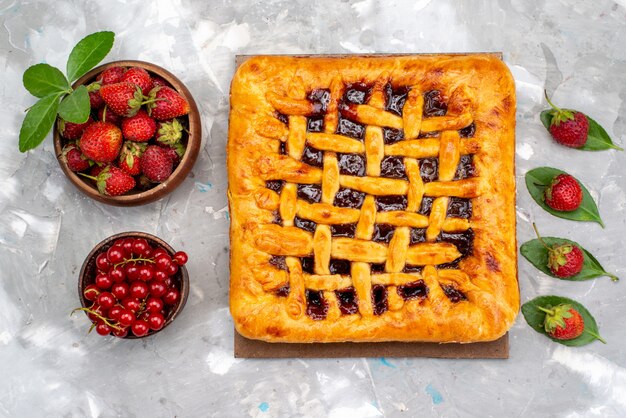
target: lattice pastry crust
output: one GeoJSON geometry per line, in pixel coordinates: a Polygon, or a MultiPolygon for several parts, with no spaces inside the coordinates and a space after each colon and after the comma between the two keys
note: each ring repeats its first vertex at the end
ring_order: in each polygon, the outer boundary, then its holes
{"type": "Polygon", "coordinates": [[[237,331],[246,337],[274,342],[393,341],[470,342],[496,340],[511,327],[519,307],[516,255],[514,154],[515,86],[507,67],[492,54],[458,56],[438,55],[387,57],[313,58],[267,56],[251,58],[239,68],[232,82],[228,153],[231,256],[230,305],[237,331]]]}

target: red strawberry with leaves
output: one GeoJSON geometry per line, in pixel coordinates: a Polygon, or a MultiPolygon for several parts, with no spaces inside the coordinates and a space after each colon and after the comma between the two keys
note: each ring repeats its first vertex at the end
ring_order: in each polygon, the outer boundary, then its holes
{"type": "Polygon", "coordinates": [[[79,124],[68,122],[60,118],[58,120],[58,129],[61,136],[66,139],[73,140],[79,139],[83,133],[86,128],[94,122],[92,118],[88,117],[87,121],[81,124],[79,124]]]}
{"type": "Polygon", "coordinates": [[[555,210],[568,212],[576,210],[581,204],[583,199],[582,188],[576,179],[572,176],[568,174],[560,174],[555,176],[551,182],[547,187],[544,194],[544,201],[549,207],[555,210]]]}
{"type": "Polygon", "coordinates": [[[87,158],[97,162],[101,162],[105,163],[110,162],[116,159],[119,153],[123,140],[121,130],[116,126],[107,122],[95,122],[89,126],[85,130],[78,144],[83,153],[87,158]]]}
{"type": "Polygon", "coordinates": [[[128,140],[140,142],[145,142],[149,140],[154,136],[157,129],[157,122],[149,116],[146,111],[142,109],[137,112],[137,114],[131,117],[123,119],[121,126],[124,138],[128,140]]]}
{"type": "Polygon", "coordinates": [[[87,170],[91,165],[90,161],[85,157],[83,155],[75,143],[69,143],[64,146],[62,153],[62,158],[65,162],[70,170],[76,172],[81,172],[87,170]]]}
{"type": "Polygon", "coordinates": [[[552,109],[549,113],[551,117],[549,130],[554,139],[559,143],[568,147],[577,148],[584,146],[587,141],[589,129],[589,122],[586,116],[581,112],[565,109],[561,109],[554,105],[549,98],[546,91],[544,90],[545,97],[552,109]]]}
{"type": "Polygon", "coordinates": [[[159,86],[152,89],[146,102],[150,116],[157,120],[167,120],[188,114],[190,110],[189,103],[175,90],[169,87],[161,87],[159,86]]]}
{"type": "Polygon", "coordinates": [[[122,78],[126,70],[126,68],[119,66],[115,66],[109,68],[105,70],[97,76],[96,80],[102,84],[100,85],[105,85],[118,83],[122,81],[122,78]]]}
{"type": "Polygon", "coordinates": [[[129,82],[119,82],[119,83],[104,85],[100,88],[100,94],[107,105],[108,108],[118,115],[126,117],[134,116],[139,110],[143,102],[143,96],[141,88],[129,82]]]}
{"type": "Polygon", "coordinates": [[[171,158],[168,154],[162,147],[153,145],[148,146],[141,159],[141,170],[146,177],[153,182],[160,183],[168,179],[173,170],[173,162],[171,158]]]}
{"type": "Polygon", "coordinates": [[[119,168],[111,165],[108,165],[95,177],[82,174],[81,175],[96,181],[99,192],[104,195],[111,196],[117,196],[122,195],[133,189],[136,183],[134,178],[119,168]]]}
{"type": "Polygon", "coordinates": [[[573,308],[571,304],[561,304],[553,307],[549,306],[538,308],[546,314],[544,321],[544,330],[553,338],[561,340],[570,340],[579,337],[583,332],[585,328],[584,320],[578,311],[573,308]]]}
{"type": "Polygon", "coordinates": [[[155,139],[158,143],[165,145],[173,145],[179,143],[182,137],[183,127],[178,119],[174,118],[174,119],[166,121],[161,121],[157,123],[157,128],[156,132],[155,139]]]}
{"type": "Polygon", "coordinates": [[[139,67],[130,67],[124,74],[121,81],[129,82],[138,86],[141,88],[144,95],[148,95],[150,91],[153,87],[153,82],[151,77],[148,72],[144,69],[139,67]]]}
{"type": "Polygon", "coordinates": [[[124,144],[120,153],[119,164],[119,168],[133,176],[141,174],[141,158],[148,144],[129,141],[126,141],[124,144]]]}
{"type": "Polygon", "coordinates": [[[545,247],[548,252],[548,267],[555,276],[561,278],[569,278],[579,274],[582,270],[584,263],[584,255],[582,249],[577,245],[569,242],[549,245],[543,240],[534,222],[533,227],[541,244],[545,247]]]}
{"type": "Polygon", "coordinates": [[[100,95],[99,91],[101,86],[101,82],[93,82],[87,86],[87,90],[89,94],[90,104],[91,109],[100,109],[105,106],[105,102],[100,95]]]}

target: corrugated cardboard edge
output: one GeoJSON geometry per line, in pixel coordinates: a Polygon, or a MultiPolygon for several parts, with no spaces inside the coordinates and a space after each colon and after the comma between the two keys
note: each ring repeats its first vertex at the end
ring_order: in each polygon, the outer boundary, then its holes
{"type": "MultiPolygon", "coordinates": [[[[234,358],[350,358],[373,357],[415,357],[465,359],[509,359],[509,343],[508,332],[500,339],[490,342],[463,344],[451,343],[446,344],[428,343],[385,342],[375,343],[320,343],[306,344],[272,343],[248,339],[234,331],[234,358]]],[[[356,56],[351,54],[325,54],[323,55],[288,55],[296,57],[329,57],[338,58],[356,56]]],[[[400,56],[413,55],[441,55],[443,54],[365,54],[357,56],[368,57],[400,56]]],[[[490,54],[502,59],[502,52],[485,52],[483,53],[447,53],[442,55],[460,55],[490,54]]],[[[235,55],[236,68],[255,55],[235,55]]]]}

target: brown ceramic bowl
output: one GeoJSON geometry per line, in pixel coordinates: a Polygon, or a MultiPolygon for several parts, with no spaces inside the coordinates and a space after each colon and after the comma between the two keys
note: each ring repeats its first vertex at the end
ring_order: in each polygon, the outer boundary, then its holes
{"type": "MultiPolygon", "coordinates": [[[[95,278],[97,271],[95,260],[99,254],[108,250],[118,238],[145,238],[151,246],[164,248],[172,257],[175,251],[170,245],[161,239],[148,233],[140,232],[123,232],[109,237],[104,240],[95,246],[86,258],[81,268],[78,283],[78,291],[81,304],[83,308],[90,307],[92,303],[84,297],[84,289],[89,285],[94,283],[95,278]]],[[[180,293],[180,298],[177,304],[169,308],[166,312],[164,327],[156,331],[150,330],[146,336],[142,337],[136,337],[130,331],[124,339],[134,339],[147,337],[156,334],[164,329],[175,320],[185,306],[189,292],[189,279],[188,272],[185,266],[180,266],[178,271],[172,278],[180,293]]]]}
{"type": "Polygon", "coordinates": [[[94,81],[99,73],[113,66],[136,67],[142,67],[150,73],[160,76],[164,79],[186,99],[190,106],[189,114],[178,119],[183,120],[188,127],[188,133],[183,140],[186,144],[186,151],[181,161],[168,179],[164,182],[144,191],[135,189],[125,195],[112,197],[103,195],[99,193],[93,181],[82,177],[71,171],[61,157],[64,140],[60,135],[56,123],[53,131],[55,152],[58,161],[62,169],[71,182],[82,192],[94,199],[101,202],[117,206],[135,206],[153,202],[163,197],[175,189],[187,177],[197,158],[201,143],[201,127],[200,114],[192,95],[182,82],[171,73],[161,67],[147,62],[126,60],[111,62],[95,68],[80,78],[73,84],[74,88],[82,84],[86,85],[94,81]]]}

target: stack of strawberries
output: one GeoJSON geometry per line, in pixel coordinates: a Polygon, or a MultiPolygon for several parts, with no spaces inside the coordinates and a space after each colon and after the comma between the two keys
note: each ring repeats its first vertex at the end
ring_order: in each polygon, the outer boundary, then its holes
{"type": "Polygon", "coordinates": [[[105,70],[97,76],[95,81],[88,85],[91,113],[88,121],[80,125],[58,119],[59,134],[66,140],[63,150],[63,157],[71,170],[96,182],[99,193],[110,196],[117,196],[125,194],[136,188],[144,190],[167,180],[184,155],[187,118],[180,118],[190,112],[189,103],[165,80],[139,67],[128,68],[116,66],[105,70]]]}

